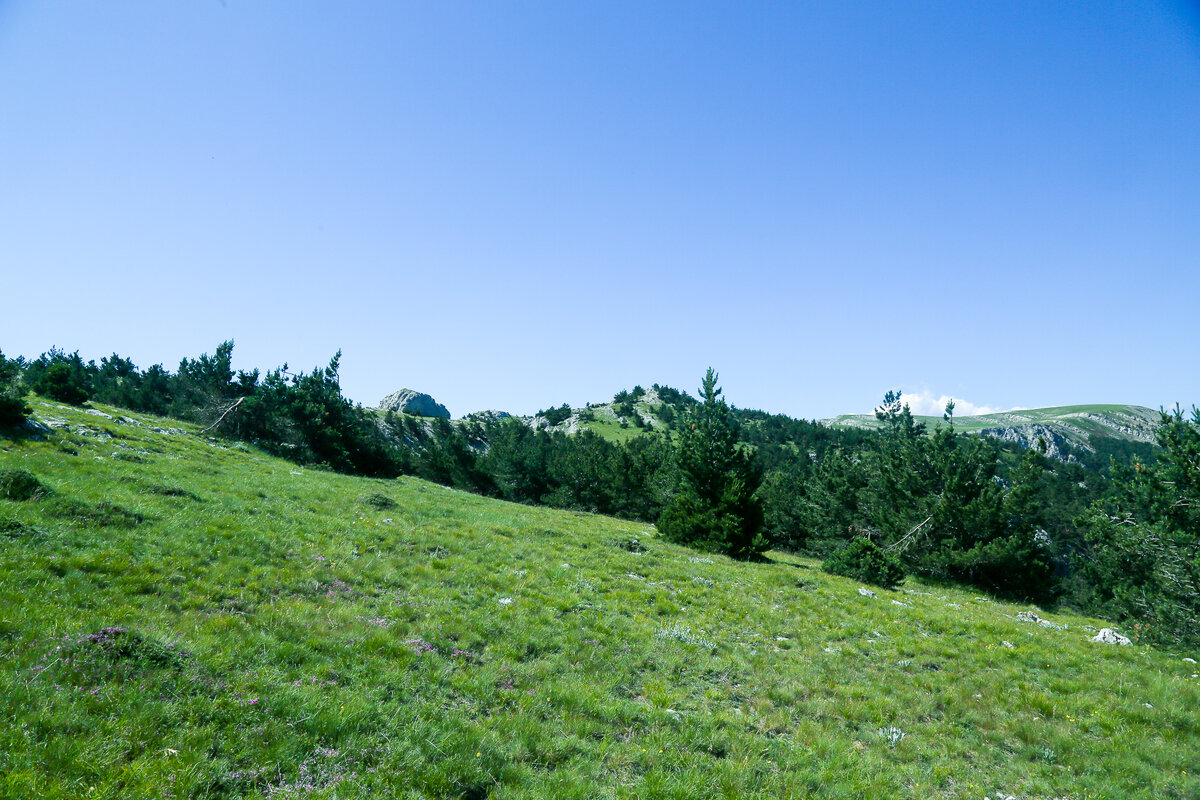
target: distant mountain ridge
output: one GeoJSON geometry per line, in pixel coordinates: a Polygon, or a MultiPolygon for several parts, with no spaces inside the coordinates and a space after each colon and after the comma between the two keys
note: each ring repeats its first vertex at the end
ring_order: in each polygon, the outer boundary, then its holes
{"type": "MultiPolygon", "coordinates": [[[[1009,411],[983,415],[954,417],[953,424],[957,432],[989,436],[1024,447],[1044,449],[1045,455],[1064,461],[1087,461],[1094,465],[1106,462],[1115,448],[1144,454],[1155,445],[1155,431],[1160,421],[1160,411],[1136,405],[1110,404],[1085,404],[1009,411]]],[[[573,408],[566,404],[550,408],[533,415],[515,417],[534,429],[574,434],[589,430],[613,441],[624,441],[650,431],[669,431],[675,428],[694,399],[689,394],[656,384],[647,390],[640,387],[617,393],[610,401],[573,408]]],[[[794,420],[799,424],[815,424],[833,429],[871,431],[883,427],[873,414],[846,414],[822,420],[794,420]]],[[[763,417],[792,418],[734,407],[734,413],[744,425],[753,428],[762,424],[763,417]]],[[[466,415],[461,422],[485,422],[511,416],[505,412],[487,411],[466,415]]],[[[913,416],[930,430],[946,423],[941,416],[913,416]]]]}
{"type": "MultiPolygon", "coordinates": [[[[983,415],[954,417],[953,423],[956,430],[963,433],[986,435],[1028,447],[1035,447],[1044,442],[1047,455],[1069,460],[1071,450],[1095,453],[1100,439],[1153,445],[1160,418],[1160,411],[1141,406],[1117,404],[1083,404],[1033,409],[1023,409],[983,415]]],[[[626,438],[645,430],[670,428],[678,415],[669,413],[664,420],[664,394],[669,394],[673,411],[682,411],[692,397],[656,386],[647,390],[621,393],[612,401],[576,409],[554,409],[522,419],[536,429],[558,429],[572,434],[586,428],[614,438],[626,438]]],[[[873,414],[847,414],[815,422],[832,428],[874,430],[883,427],[873,414]]],[[[915,419],[931,429],[938,424],[946,424],[941,416],[916,415],[915,419]]],[[[735,409],[735,415],[744,416],[745,410],[735,409]]]]}
{"type": "MultiPolygon", "coordinates": [[[[1047,456],[1064,461],[1085,461],[1095,466],[1107,463],[1109,455],[1121,450],[1146,454],[1155,444],[1155,432],[1160,420],[1160,411],[1136,405],[1108,404],[1086,404],[1000,412],[984,415],[956,417],[953,425],[958,432],[989,436],[1024,447],[1043,449],[1047,456]]],[[[587,428],[613,440],[624,440],[648,430],[671,429],[692,398],[665,387],[656,386],[648,390],[619,393],[610,403],[594,404],[582,409],[555,409],[523,419],[533,427],[575,433],[587,428]]],[[[849,414],[814,422],[833,429],[877,430],[882,426],[873,414],[849,414]]],[[[755,425],[757,413],[735,408],[735,414],[746,424],[755,425]]],[[[946,422],[939,416],[915,416],[930,429],[946,422]]]]}
{"type": "MultiPolygon", "coordinates": [[[[1105,439],[1153,445],[1160,418],[1160,411],[1135,405],[1093,404],[1018,410],[966,417],[954,417],[954,428],[960,432],[987,435],[1032,448],[1044,442],[1048,456],[1069,459],[1071,449],[1095,453],[1099,440],[1105,439]]],[[[883,426],[872,414],[850,414],[820,421],[832,427],[874,430],[883,426]]],[[[929,427],[945,423],[940,416],[914,416],[929,427]]]]}

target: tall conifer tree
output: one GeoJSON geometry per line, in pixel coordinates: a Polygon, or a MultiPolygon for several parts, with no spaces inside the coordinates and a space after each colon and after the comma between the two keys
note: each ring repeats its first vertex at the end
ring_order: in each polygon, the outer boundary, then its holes
{"type": "Polygon", "coordinates": [[[700,390],[701,402],[690,409],[681,431],[677,451],[679,479],[678,491],[659,519],[658,528],[671,541],[744,559],[757,557],[767,548],[767,541],[762,534],[763,510],[755,495],[763,475],[752,455],[739,447],[737,426],[717,384],[717,374],[709,367],[700,390]]]}

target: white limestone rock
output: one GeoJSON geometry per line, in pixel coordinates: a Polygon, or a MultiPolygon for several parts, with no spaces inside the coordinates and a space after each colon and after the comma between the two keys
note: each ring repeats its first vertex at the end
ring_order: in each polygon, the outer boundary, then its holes
{"type": "Polygon", "coordinates": [[[1122,635],[1110,628],[1102,628],[1096,636],[1089,640],[1093,642],[1108,644],[1127,645],[1131,645],[1132,641],[1128,638],[1122,635]]]}
{"type": "Polygon", "coordinates": [[[389,395],[382,400],[378,407],[382,412],[390,411],[425,417],[439,417],[449,419],[451,415],[445,406],[438,403],[428,394],[420,393],[410,389],[402,389],[389,395]]]}

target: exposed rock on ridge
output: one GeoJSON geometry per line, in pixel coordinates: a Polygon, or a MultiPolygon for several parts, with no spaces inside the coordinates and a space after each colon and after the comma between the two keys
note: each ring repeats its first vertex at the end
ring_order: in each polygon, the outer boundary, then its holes
{"type": "Polygon", "coordinates": [[[509,412],[489,409],[470,413],[462,419],[466,422],[473,422],[483,424],[489,424],[513,417],[509,412]]]}
{"type": "Polygon", "coordinates": [[[1044,424],[1035,423],[1009,427],[986,428],[979,431],[980,435],[990,436],[1009,442],[1014,442],[1028,448],[1038,448],[1040,442],[1045,443],[1045,455],[1063,461],[1077,461],[1076,457],[1068,454],[1069,441],[1058,431],[1044,424]]]}
{"type": "Polygon", "coordinates": [[[439,417],[449,419],[451,415],[445,406],[438,403],[428,394],[420,393],[410,389],[403,389],[388,395],[382,400],[378,407],[382,411],[388,411],[426,417],[439,417]]]}
{"type": "MultiPolygon", "coordinates": [[[[1160,419],[1160,412],[1145,407],[1109,404],[1053,407],[1038,409],[1023,409],[955,419],[955,432],[990,436],[1036,449],[1040,440],[1045,443],[1047,456],[1067,461],[1077,460],[1067,452],[1096,452],[1096,439],[1113,439],[1139,443],[1153,444],[1160,419]]],[[[881,424],[872,414],[841,415],[823,422],[829,426],[878,430],[881,424]]],[[[916,419],[931,428],[943,422],[939,417],[917,415],[916,419]]]]}

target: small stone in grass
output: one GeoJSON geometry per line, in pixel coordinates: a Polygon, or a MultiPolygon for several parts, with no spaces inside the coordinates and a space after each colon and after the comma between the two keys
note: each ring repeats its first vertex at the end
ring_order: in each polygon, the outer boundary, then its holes
{"type": "Polygon", "coordinates": [[[1132,641],[1128,638],[1122,635],[1110,628],[1102,628],[1096,636],[1089,640],[1093,642],[1108,644],[1127,645],[1131,645],[1132,641]]]}

